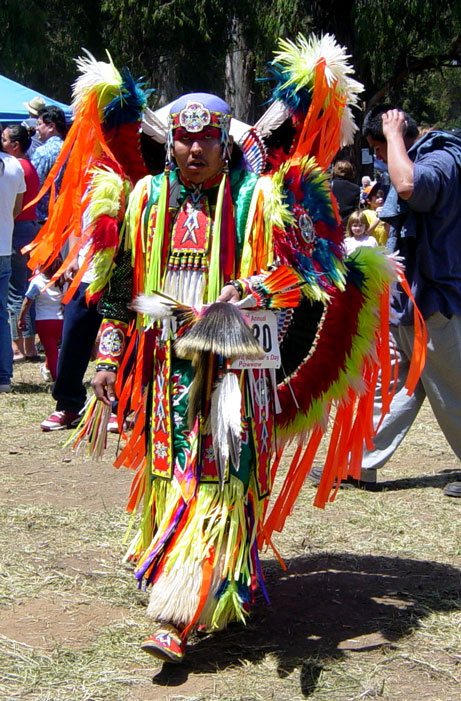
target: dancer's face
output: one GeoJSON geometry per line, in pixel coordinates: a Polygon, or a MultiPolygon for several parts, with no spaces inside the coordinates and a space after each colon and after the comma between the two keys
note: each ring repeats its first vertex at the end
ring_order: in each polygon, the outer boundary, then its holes
{"type": "Polygon", "coordinates": [[[207,127],[199,133],[190,133],[181,127],[175,130],[173,151],[176,162],[183,176],[193,183],[200,184],[211,179],[221,171],[225,164],[222,155],[222,147],[219,129],[212,127],[207,127]]]}

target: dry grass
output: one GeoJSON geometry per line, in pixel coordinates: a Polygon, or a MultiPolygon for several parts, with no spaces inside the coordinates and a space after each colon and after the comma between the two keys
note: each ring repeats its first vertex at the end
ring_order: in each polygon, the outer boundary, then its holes
{"type": "Polygon", "coordinates": [[[62,434],[43,434],[37,424],[54,406],[36,366],[22,365],[15,374],[15,394],[0,396],[2,451],[0,471],[0,698],[39,701],[181,699],[208,701],[266,701],[387,699],[394,701],[455,701],[461,697],[460,500],[444,498],[441,488],[460,468],[440,433],[427,406],[400,451],[380,475],[384,491],[343,490],[325,512],[312,508],[313,489],[307,484],[285,529],[275,540],[289,568],[282,572],[271,552],[263,553],[271,608],[258,600],[247,628],[232,625],[228,631],[193,642],[185,664],[177,668],[161,667],[139,651],[138,642],[150,631],[144,612],[147,594],[136,591],[130,569],[118,565],[124,548],[120,541],[128,520],[122,508],[130,475],[113,471],[108,460],[96,466],[82,456],[72,456],[61,448],[62,434]]]}

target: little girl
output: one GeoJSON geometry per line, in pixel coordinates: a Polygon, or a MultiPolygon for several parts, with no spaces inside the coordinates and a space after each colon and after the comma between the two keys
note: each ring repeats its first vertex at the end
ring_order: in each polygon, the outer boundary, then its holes
{"type": "Polygon", "coordinates": [[[356,210],[349,217],[347,222],[345,244],[347,254],[349,255],[360,246],[377,247],[378,244],[374,236],[368,234],[368,222],[363,212],[356,210]]]}
{"type": "MultiPolygon", "coordinates": [[[[45,351],[46,361],[45,367],[51,374],[52,380],[56,379],[57,366],[59,346],[61,341],[63,322],[63,310],[62,299],[64,295],[66,285],[61,277],[46,289],[45,289],[53,275],[58,269],[62,263],[62,259],[58,256],[51,265],[33,277],[25,294],[18,321],[19,328],[25,328],[27,312],[35,299],[36,319],[36,330],[45,351]]],[[[43,374],[46,380],[46,370],[43,374]]]]}

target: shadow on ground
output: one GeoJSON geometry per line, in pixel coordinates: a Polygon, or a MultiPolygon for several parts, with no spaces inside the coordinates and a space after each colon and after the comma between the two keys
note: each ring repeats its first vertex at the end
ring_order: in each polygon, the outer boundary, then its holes
{"type": "Polygon", "coordinates": [[[272,606],[268,607],[260,600],[256,605],[247,627],[232,625],[228,630],[211,635],[190,645],[185,662],[180,666],[165,664],[152,681],[156,685],[174,686],[183,684],[191,673],[212,673],[247,662],[256,663],[269,654],[277,658],[279,678],[287,677],[296,667],[301,669],[301,691],[306,698],[314,692],[325,661],[342,658],[345,650],[363,651],[394,646],[399,639],[417,629],[422,619],[433,612],[458,610],[461,606],[461,571],[448,565],[410,559],[337,554],[298,558],[287,562],[288,570],[284,573],[275,562],[266,563],[267,587],[272,606]]]}
{"type": "Polygon", "coordinates": [[[438,474],[430,475],[421,475],[414,477],[405,478],[374,483],[361,483],[361,488],[367,491],[379,492],[390,491],[395,491],[411,489],[438,488],[443,489],[449,483],[454,481],[461,480],[461,472],[459,468],[441,470],[438,474]]]}
{"type": "Polygon", "coordinates": [[[42,394],[46,395],[51,393],[51,383],[44,384],[43,382],[24,382],[15,380],[12,389],[13,394],[17,395],[30,394],[42,394]]]}

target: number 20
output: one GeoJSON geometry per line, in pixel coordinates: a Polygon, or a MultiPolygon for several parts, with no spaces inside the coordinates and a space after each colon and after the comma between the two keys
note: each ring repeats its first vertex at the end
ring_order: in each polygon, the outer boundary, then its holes
{"type": "Polygon", "coordinates": [[[272,348],[272,344],[271,333],[269,325],[265,324],[261,326],[254,324],[252,327],[253,333],[256,339],[260,344],[266,353],[270,352],[272,348]],[[262,332],[262,340],[261,337],[261,330],[262,332]]]}

